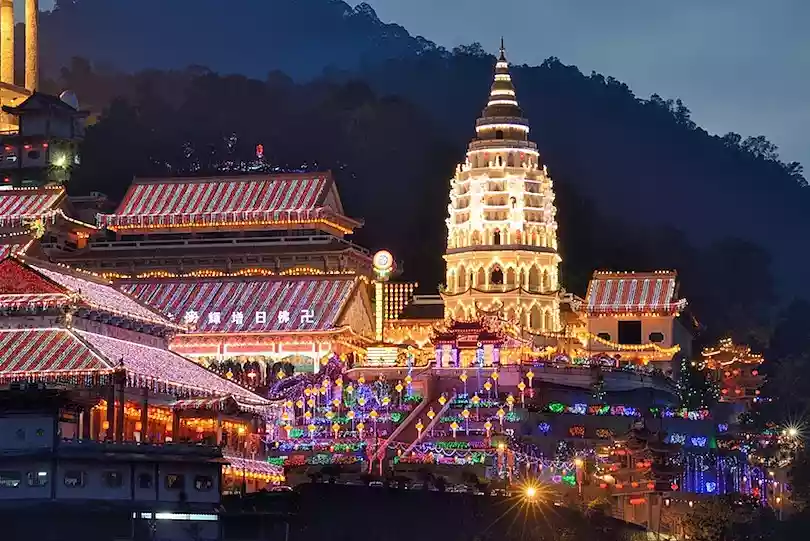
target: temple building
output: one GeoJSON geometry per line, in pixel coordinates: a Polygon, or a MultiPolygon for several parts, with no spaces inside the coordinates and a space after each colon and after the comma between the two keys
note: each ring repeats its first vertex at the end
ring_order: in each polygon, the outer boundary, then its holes
{"type": "Polygon", "coordinates": [[[677,298],[678,288],[677,273],[669,271],[640,273],[596,271],[590,281],[586,298],[579,309],[586,322],[585,340],[588,351],[599,354],[606,354],[621,362],[639,362],[646,364],[652,361],[659,362],[664,369],[677,353],[691,359],[691,333],[678,317],[686,306],[686,300],[677,298]]]}
{"type": "Polygon", "coordinates": [[[488,103],[476,125],[476,137],[469,145],[465,162],[459,165],[451,182],[446,253],[446,286],[442,293],[445,303],[445,316],[457,319],[472,319],[480,313],[495,314],[514,322],[531,333],[558,331],[561,327],[560,317],[558,256],[553,183],[541,161],[536,144],[529,140],[529,126],[517,101],[503,47],[498,60],[488,103]]]}
{"type": "Polygon", "coordinates": [[[4,316],[0,321],[0,386],[5,393],[10,385],[41,385],[66,392],[66,404],[72,413],[61,417],[58,432],[60,441],[124,443],[133,442],[160,445],[170,442],[207,442],[220,445],[226,460],[232,454],[242,471],[233,474],[231,481],[249,478],[254,489],[281,481],[284,474],[277,468],[271,472],[263,458],[263,417],[273,411],[274,403],[168,350],[168,340],[184,328],[122,293],[98,276],[21,255],[8,255],[0,263],[0,308],[4,316]]]}
{"type": "Polygon", "coordinates": [[[765,376],[761,372],[761,366],[764,360],[762,355],[753,353],[750,347],[734,343],[731,338],[724,338],[716,346],[705,348],[702,352],[702,359],[705,366],[713,375],[713,380],[720,385],[720,401],[736,403],[750,407],[759,397],[761,388],[765,381],[765,376]]]}

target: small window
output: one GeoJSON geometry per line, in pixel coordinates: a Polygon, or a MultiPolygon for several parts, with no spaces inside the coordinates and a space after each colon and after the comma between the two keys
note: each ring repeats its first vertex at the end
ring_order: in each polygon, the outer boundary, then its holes
{"type": "Polygon", "coordinates": [[[618,343],[624,345],[641,345],[642,341],[642,328],[640,320],[625,320],[618,322],[618,343]]]}
{"type": "Polygon", "coordinates": [[[195,477],[194,486],[197,491],[210,491],[213,487],[213,479],[209,476],[199,475],[195,477]]]}
{"type": "Polygon", "coordinates": [[[497,265],[493,270],[490,277],[490,283],[494,285],[502,285],[504,281],[504,275],[502,270],[497,265]]]}
{"type": "Polygon", "coordinates": [[[104,483],[107,487],[114,488],[120,488],[123,484],[123,474],[119,471],[108,471],[103,474],[104,483]]]}
{"type": "Polygon", "coordinates": [[[138,484],[139,488],[144,489],[149,489],[153,487],[153,482],[152,475],[148,473],[141,473],[138,477],[138,484]]]}
{"type": "Polygon", "coordinates": [[[167,474],[166,479],[165,485],[167,490],[184,490],[184,475],[180,474],[167,474]]]}
{"type": "Polygon", "coordinates": [[[612,339],[610,334],[606,332],[601,332],[597,334],[597,337],[603,340],[608,341],[612,341],[612,339]]]}
{"type": "Polygon", "coordinates": [[[34,472],[27,472],[27,483],[29,487],[39,487],[46,486],[48,482],[48,471],[38,471],[34,472]]]}
{"type": "Polygon", "coordinates": [[[64,479],[64,483],[66,487],[73,488],[79,488],[84,487],[85,483],[85,476],[84,472],[76,470],[69,470],[65,472],[64,479]]]}
{"type": "Polygon", "coordinates": [[[504,134],[503,130],[496,130],[495,134],[495,138],[499,140],[505,139],[504,138],[504,134]]]}
{"type": "Polygon", "coordinates": [[[32,160],[38,160],[41,156],[41,152],[38,150],[29,150],[27,154],[28,158],[32,160]]]}
{"type": "Polygon", "coordinates": [[[660,343],[664,341],[664,337],[663,333],[659,332],[653,332],[649,334],[649,341],[655,343],[660,343]]]}
{"type": "Polygon", "coordinates": [[[0,471],[0,488],[15,488],[19,486],[21,482],[21,476],[20,472],[14,471],[0,471]]]}

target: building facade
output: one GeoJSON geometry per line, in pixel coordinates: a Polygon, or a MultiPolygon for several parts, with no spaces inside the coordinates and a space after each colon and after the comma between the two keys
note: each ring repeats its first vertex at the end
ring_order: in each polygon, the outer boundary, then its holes
{"type": "Polygon", "coordinates": [[[553,184],[540,158],[536,144],[529,140],[529,125],[518,104],[504,51],[501,49],[487,106],[476,123],[476,137],[469,145],[465,162],[458,165],[451,186],[447,221],[446,286],[443,292],[446,318],[472,319],[480,313],[496,314],[518,324],[525,330],[535,333],[559,330],[560,326],[558,253],[553,184]]]}

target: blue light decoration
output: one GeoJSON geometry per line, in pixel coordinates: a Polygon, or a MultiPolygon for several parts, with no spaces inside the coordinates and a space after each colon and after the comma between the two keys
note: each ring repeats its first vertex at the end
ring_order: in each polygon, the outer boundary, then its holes
{"type": "Polygon", "coordinates": [[[691,444],[696,447],[706,447],[708,440],[706,437],[698,436],[696,437],[691,437],[690,440],[691,444]]]}
{"type": "Polygon", "coordinates": [[[551,426],[548,422],[543,422],[538,425],[538,428],[543,435],[547,435],[549,434],[551,430],[551,426]]]}
{"type": "Polygon", "coordinates": [[[718,424],[718,432],[721,433],[725,433],[728,431],[729,425],[726,423],[722,423],[718,424]]]}
{"type": "Polygon", "coordinates": [[[684,445],[686,442],[686,435],[678,433],[672,433],[667,436],[668,443],[673,444],[677,444],[684,445]]]}
{"type": "Polygon", "coordinates": [[[716,492],[717,488],[717,483],[713,482],[706,482],[705,485],[706,493],[713,494],[716,492]]]}
{"type": "Polygon", "coordinates": [[[578,403],[573,405],[570,409],[571,413],[582,415],[586,414],[588,410],[588,404],[578,403]]]}

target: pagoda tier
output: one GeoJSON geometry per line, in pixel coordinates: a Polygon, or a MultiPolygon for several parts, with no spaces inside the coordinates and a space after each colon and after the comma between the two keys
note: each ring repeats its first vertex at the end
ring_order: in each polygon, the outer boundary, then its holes
{"type": "Polygon", "coordinates": [[[476,124],[477,137],[470,143],[465,162],[459,165],[452,180],[447,222],[448,232],[447,248],[444,258],[447,266],[446,287],[442,293],[445,301],[445,316],[460,319],[473,319],[479,312],[496,313],[534,333],[560,330],[559,280],[557,244],[553,184],[540,160],[536,145],[528,139],[529,126],[518,105],[504,53],[501,49],[488,104],[476,124]]]}
{"type": "Polygon", "coordinates": [[[705,367],[714,374],[714,381],[718,382],[720,387],[720,400],[726,402],[754,402],[760,394],[760,389],[766,380],[761,371],[761,365],[764,361],[762,355],[753,353],[748,346],[734,344],[731,338],[721,339],[717,346],[706,348],[702,351],[702,356],[705,367]]]}

